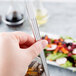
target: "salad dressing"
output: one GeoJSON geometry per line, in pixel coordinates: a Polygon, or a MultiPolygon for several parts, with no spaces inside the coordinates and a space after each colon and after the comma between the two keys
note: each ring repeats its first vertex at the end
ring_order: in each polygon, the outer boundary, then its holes
{"type": "Polygon", "coordinates": [[[37,61],[32,61],[32,62],[29,66],[29,68],[26,75],[24,76],[42,76],[42,75],[44,71],[42,64],[37,61]]]}

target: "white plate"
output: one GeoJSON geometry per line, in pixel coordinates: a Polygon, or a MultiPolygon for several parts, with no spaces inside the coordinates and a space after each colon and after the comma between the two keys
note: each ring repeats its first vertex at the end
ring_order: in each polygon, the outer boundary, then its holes
{"type": "MultiPolygon", "coordinates": [[[[49,38],[58,39],[61,37],[59,35],[51,34],[43,32],[40,32],[41,37],[42,36],[47,35],[49,38]]],[[[56,66],[63,68],[64,67],[62,67],[55,62],[56,61],[51,61],[47,60],[47,64],[48,64],[56,66]]],[[[74,67],[68,67],[70,68],[65,68],[73,71],[76,71],[76,68],[74,67]]]]}

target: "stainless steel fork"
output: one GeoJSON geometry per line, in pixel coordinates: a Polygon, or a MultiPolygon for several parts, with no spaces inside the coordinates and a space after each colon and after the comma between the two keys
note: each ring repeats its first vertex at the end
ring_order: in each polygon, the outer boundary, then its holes
{"type": "MultiPolygon", "coordinates": [[[[37,41],[41,39],[38,26],[37,22],[34,11],[33,6],[34,5],[30,2],[27,2],[30,0],[25,0],[26,7],[25,5],[28,17],[28,19],[32,28],[33,34],[36,40],[37,41]]],[[[43,50],[40,54],[40,56],[44,69],[45,76],[50,76],[48,70],[45,57],[44,52],[43,50]]]]}

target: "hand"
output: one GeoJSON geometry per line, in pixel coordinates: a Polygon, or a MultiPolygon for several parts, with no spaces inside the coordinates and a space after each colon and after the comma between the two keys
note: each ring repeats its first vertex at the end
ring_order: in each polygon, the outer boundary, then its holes
{"type": "Polygon", "coordinates": [[[47,44],[47,41],[43,40],[41,40],[35,43],[34,37],[33,39],[30,35],[29,35],[23,32],[11,32],[13,33],[7,32],[9,33],[0,33],[0,76],[24,76],[27,71],[28,67],[28,66],[34,58],[38,55],[39,55],[39,54],[44,48],[47,44]]]}

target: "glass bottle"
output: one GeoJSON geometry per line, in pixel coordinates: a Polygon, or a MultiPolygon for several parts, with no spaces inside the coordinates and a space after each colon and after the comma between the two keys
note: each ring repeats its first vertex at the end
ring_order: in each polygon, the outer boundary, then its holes
{"type": "Polygon", "coordinates": [[[23,24],[24,20],[24,16],[19,6],[17,5],[18,1],[14,0],[11,0],[10,3],[10,7],[9,5],[8,11],[3,20],[7,25],[12,26],[18,26],[23,24]]]}
{"type": "Polygon", "coordinates": [[[36,0],[36,15],[37,21],[39,25],[39,26],[46,23],[48,19],[48,13],[46,8],[44,8],[44,7],[41,0],[36,0]]]}
{"type": "Polygon", "coordinates": [[[33,60],[31,64],[30,64],[26,75],[24,76],[45,76],[44,73],[44,71],[43,66],[39,57],[37,57],[37,58],[33,60]]]}

